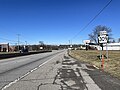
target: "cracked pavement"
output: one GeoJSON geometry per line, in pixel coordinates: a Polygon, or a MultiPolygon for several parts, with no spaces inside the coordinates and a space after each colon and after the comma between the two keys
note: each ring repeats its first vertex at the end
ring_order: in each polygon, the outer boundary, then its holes
{"type": "Polygon", "coordinates": [[[108,76],[99,70],[97,70],[92,66],[88,64],[84,63],[82,63],[68,56],[66,52],[61,54],[60,54],[56,57],[53,58],[48,62],[31,73],[25,77],[16,82],[9,87],[6,88],[6,90],[109,90],[119,90],[120,86],[119,80],[117,81],[111,78],[114,82],[118,82],[117,84],[112,82],[110,84],[110,82],[107,84],[112,85],[116,85],[115,89],[114,87],[112,88],[109,86],[108,85],[104,86],[104,83],[100,83],[99,81],[103,82],[107,82],[107,80],[100,80],[104,77],[102,76],[101,75],[101,74],[106,76],[108,76]],[[96,80],[96,75],[100,75],[100,79],[98,76],[96,80]]]}

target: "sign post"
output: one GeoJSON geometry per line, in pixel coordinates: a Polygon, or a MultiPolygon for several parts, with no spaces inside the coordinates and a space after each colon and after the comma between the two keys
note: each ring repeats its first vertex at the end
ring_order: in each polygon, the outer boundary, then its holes
{"type": "Polygon", "coordinates": [[[90,40],[85,40],[83,41],[86,47],[86,52],[88,49],[88,45],[90,42],[90,40]]]}
{"type": "Polygon", "coordinates": [[[102,63],[101,64],[102,69],[104,69],[104,55],[102,54],[103,48],[103,44],[106,44],[107,57],[108,59],[108,54],[107,45],[108,39],[108,35],[106,31],[100,31],[99,35],[98,36],[98,42],[101,47],[102,47],[102,52],[100,49],[100,58],[102,63]]]}

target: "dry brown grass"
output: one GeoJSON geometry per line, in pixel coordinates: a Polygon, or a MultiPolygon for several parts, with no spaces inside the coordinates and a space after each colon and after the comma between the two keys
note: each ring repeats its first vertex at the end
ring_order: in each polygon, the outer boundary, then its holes
{"type": "MultiPolygon", "coordinates": [[[[99,57],[100,53],[101,52],[93,50],[89,51],[81,50],[71,50],[69,54],[73,57],[79,60],[90,63],[91,64],[95,65],[100,68],[101,68],[101,62],[99,58],[97,57],[98,55],[99,57]]],[[[109,51],[109,58],[107,59],[103,59],[105,60],[104,67],[104,71],[105,71],[116,77],[118,77],[120,80],[120,51],[109,51]]],[[[106,55],[106,51],[103,51],[103,54],[106,55]]]]}

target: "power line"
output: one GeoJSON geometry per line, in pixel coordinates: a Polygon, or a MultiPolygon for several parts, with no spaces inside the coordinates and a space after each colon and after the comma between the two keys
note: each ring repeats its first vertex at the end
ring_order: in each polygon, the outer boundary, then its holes
{"type": "Polygon", "coordinates": [[[90,25],[102,12],[109,6],[112,1],[113,0],[111,0],[98,12],[99,13],[95,15],[83,28],[70,40],[72,40],[77,36],[90,25]]]}
{"type": "Polygon", "coordinates": [[[14,42],[18,42],[16,41],[3,38],[0,38],[1,39],[7,41],[14,42]]]}
{"type": "MultiPolygon", "coordinates": [[[[1,40],[10,41],[8,42],[13,42],[17,43],[18,41],[12,40],[4,38],[0,38],[1,40]]],[[[22,42],[20,40],[19,43],[24,43],[26,42],[22,42]]]]}

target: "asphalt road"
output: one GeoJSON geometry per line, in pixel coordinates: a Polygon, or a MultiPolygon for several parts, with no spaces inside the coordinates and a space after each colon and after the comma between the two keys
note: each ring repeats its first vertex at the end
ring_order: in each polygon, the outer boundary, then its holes
{"type": "Polygon", "coordinates": [[[51,52],[43,53],[31,55],[18,57],[8,59],[0,60],[0,89],[1,89],[6,85],[15,80],[23,76],[27,73],[31,71],[30,70],[34,69],[34,68],[39,66],[41,64],[45,62],[51,58],[55,55],[61,52],[64,52],[62,51],[55,51],[51,52]]]}
{"type": "Polygon", "coordinates": [[[54,51],[52,52],[39,54],[27,56],[0,61],[0,84],[1,90],[120,90],[120,80],[116,78],[113,77],[107,73],[98,69],[87,63],[84,63],[72,58],[67,55],[67,51],[65,50],[61,50],[63,51],[54,51]]]}

